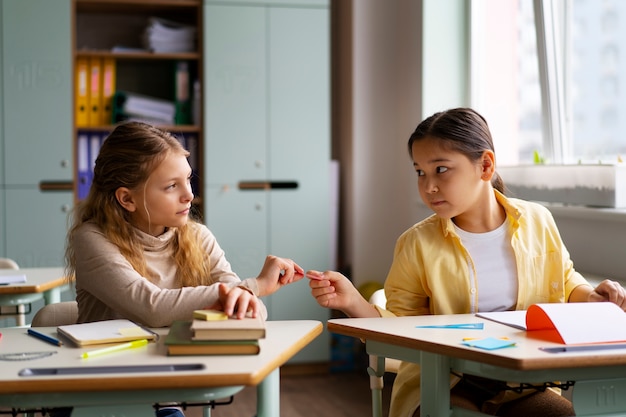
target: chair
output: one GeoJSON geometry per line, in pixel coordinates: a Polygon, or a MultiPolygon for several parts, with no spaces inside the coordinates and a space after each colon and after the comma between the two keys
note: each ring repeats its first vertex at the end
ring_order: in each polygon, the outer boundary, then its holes
{"type": "Polygon", "coordinates": [[[54,327],[62,325],[73,324],[77,322],[78,316],[78,306],[76,301],[66,301],[62,302],[45,305],[34,315],[31,326],[34,327],[54,327]]]}
{"type": "Polygon", "coordinates": [[[8,258],[0,258],[0,269],[12,269],[17,270],[19,269],[19,265],[13,260],[8,258]]]}
{"type": "MultiPolygon", "coordinates": [[[[0,309],[0,312],[4,315],[15,318],[17,326],[25,326],[25,314],[26,312],[23,304],[13,306],[15,307],[15,313],[6,313],[0,309]]],[[[6,269],[19,270],[19,265],[13,260],[9,258],[0,258],[0,269],[6,269]]]]}
{"type": "MultiPolygon", "coordinates": [[[[387,358],[374,355],[369,355],[369,362],[368,373],[370,376],[370,386],[372,398],[372,408],[374,417],[380,417],[383,415],[382,410],[383,405],[382,398],[382,393],[384,386],[384,382],[383,377],[386,372],[391,373],[397,373],[401,361],[396,359],[387,358]]],[[[383,288],[373,292],[368,301],[372,304],[382,308],[386,308],[386,297],[383,288]]]]}

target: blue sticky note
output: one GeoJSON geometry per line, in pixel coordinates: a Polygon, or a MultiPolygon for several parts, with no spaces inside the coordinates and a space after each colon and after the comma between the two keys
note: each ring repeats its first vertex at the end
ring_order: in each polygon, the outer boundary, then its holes
{"type": "Polygon", "coordinates": [[[467,346],[481,348],[481,349],[492,350],[514,346],[515,342],[511,340],[498,339],[493,337],[488,337],[488,338],[465,341],[461,343],[467,346]]]}

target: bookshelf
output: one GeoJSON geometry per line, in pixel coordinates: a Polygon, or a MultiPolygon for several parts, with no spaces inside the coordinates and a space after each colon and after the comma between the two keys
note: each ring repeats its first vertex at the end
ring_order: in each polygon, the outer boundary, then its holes
{"type": "Polygon", "coordinates": [[[87,196],[93,164],[99,145],[119,121],[130,119],[143,120],[176,134],[191,153],[190,162],[195,172],[193,185],[197,208],[201,203],[199,197],[202,186],[202,141],[203,135],[202,102],[196,94],[201,93],[202,79],[202,0],[72,0],[74,91],[74,105],[73,110],[75,174],[74,195],[76,202],[87,196]],[[131,96],[140,98],[151,107],[141,107],[139,114],[127,106],[131,96]],[[167,39],[179,39],[177,43],[161,43],[163,31],[167,31],[167,39]],[[153,105],[159,107],[158,115],[153,112],[153,105]],[[146,42],[147,33],[151,33],[151,42],[146,42]]]}

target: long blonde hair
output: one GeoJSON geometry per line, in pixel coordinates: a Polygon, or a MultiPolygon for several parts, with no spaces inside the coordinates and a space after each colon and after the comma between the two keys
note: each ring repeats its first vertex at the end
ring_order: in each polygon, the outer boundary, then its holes
{"type": "MultiPolygon", "coordinates": [[[[94,222],[109,240],[118,247],[121,253],[140,274],[149,279],[142,246],[130,221],[130,215],[117,201],[115,191],[122,186],[134,191],[144,186],[150,175],[167,156],[173,153],[188,157],[189,153],[174,136],[153,126],[139,122],[127,122],[116,127],[103,143],[96,160],[92,184],[87,198],[76,205],[72,217],[72,224],[68,232],[65,253],[66,275],[69,279],[75,276],[76,268],[76,249],[73,244],[73,238],[77,230],[87,221],[94,222]]],[[[200,246],[198,222],[191,217],[186,225],[174,229],[175,237],[172,242],[174,249],[174,259],[177,265],[177,277],[181,286],[196,286],[210,283],[210,271],[209,256],[200,246]]]]}

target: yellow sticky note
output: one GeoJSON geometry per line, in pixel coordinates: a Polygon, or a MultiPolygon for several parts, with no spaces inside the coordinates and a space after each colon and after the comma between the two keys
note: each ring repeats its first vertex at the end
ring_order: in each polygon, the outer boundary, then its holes
{"type": "Polygon", "coordinates": [[[124,336],[133,336],[144,337],[146,336],[146,332],[143,328],[139,327],[132,327],[130,328],[121,328],[119,329],[119,333],[124,336]]]}
{"type": "Polygon", "coordinates": [[[214,310],[195,310],[193,314],[193,318],[196,319],[210,321],[220,320],[224,320],[228,319],[228,315],[222,311],[214,310]]]}

